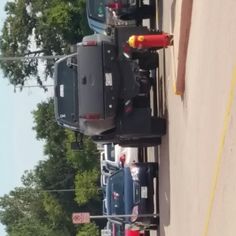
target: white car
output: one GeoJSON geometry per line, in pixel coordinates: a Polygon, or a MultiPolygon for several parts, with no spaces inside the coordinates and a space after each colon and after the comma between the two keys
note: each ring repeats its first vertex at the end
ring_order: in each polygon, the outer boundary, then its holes
{"type": "Polygon", "coordinates": [[[122,147],[119,145],[115,145],[115,162],[118,163],[124,167],[130,166],[130,164],[137,162],[139,162],[139,157],[138,148],[126,147],[122,147]]]}
{"type": "Polygon", "coordinates": [[[107,172],[112,172],[117,169],[118,169],[122,166],[128,166],[133,163],[136,162],[138,162],[138,148],[124,147],[110,143],[111,144],[105,144],[104,147],[104,151],[101,152],[100,160],[101,162],[101,171],[102,173],[106,168],[107,172]]]}
{"type": "Polygon", "coordinates": [[[135,162],[138,162],[138,148],[123,147],[110,143],[104,145],[104,150],[100,153],[100,157],[101,177],[101,186],[105,186],[106,185],[107,177],[122,167],[126,167],[135,162]]]}

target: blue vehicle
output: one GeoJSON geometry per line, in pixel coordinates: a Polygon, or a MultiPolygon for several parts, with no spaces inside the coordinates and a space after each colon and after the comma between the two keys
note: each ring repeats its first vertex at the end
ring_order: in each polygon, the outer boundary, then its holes
{"type": "Polygon", "coordinates": [[[135,164],[125,168],[121,169],[114,174],[109,177],[108,180],[106,190],[107,215],[115,215],[108,219],[112,222],[118,222],[127,224],[131,224],[144,225],[146,228],[153,224],[153,220],[157,220],[155,218],[147,217],[141,217],[138,215],[149,214],[154,214],[154,185],[153,180],[157,175],[157,163],[135,163],[135,164]],[[127,217],[123,218],[119,217],[119,215],[132,215],[132,217],[127,217]]]}
{"type": "Polygon", "coordinates": [[[127,25],[141,25],[143,19],[149,18],[155,14],[155,7],[150,5],[144,5],[141,0],[87,0],[86,5],[87,17],[89,26],[94,32],[104,34],[109,34],[110,27],[116,26],[127,25]]]}

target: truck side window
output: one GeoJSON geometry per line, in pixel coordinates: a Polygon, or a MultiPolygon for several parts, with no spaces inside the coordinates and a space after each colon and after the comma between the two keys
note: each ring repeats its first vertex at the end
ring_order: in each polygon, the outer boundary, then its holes
{"type": "Polygon", "coordinates": [[[89,8],[90,12],[90,17],[102,22],[106,21],[105,20],[105,5],[104,0],[90,0],[89,2],[90,10],[89,8]]]}

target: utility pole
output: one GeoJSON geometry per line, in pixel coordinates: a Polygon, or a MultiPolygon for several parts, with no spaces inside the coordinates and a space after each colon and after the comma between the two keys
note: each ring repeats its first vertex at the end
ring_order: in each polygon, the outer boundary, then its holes
{"type": "MultiPolygon", "coordinates": [[[[41,87],[45,88],[43,89],[55,86],[51,84],[47,85],[42,85],[44,86],[36,85],[26,85],[20,86],[22,85],[14,86],[14,94],[16,91],[16,89],[29,88],[43,88],[41,87]]],[[[48,89],[44,90],[47,91],[47,90],[48,89]]]]}
{"type": "MultiPolygon", "coordinates": [[[[0,61],[19,61],[36,60],[46,60],[59,59],[64,57],[67,55],[46,55],[44,56],[10,56],[8,57],[0,56],[0,61]]],[[[36,85],[25,85],[23,86],[14,86],[14,92],[16,92],[16,89],[27,88],[31,88],[48,87],[53,87],[53,85],[42,85],[44,86],[36,85]]]]}

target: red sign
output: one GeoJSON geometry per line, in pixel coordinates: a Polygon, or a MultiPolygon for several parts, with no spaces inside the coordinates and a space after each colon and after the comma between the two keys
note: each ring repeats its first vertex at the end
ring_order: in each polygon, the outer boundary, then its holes
{"type": "Polygon", "coordinates": [[[72,216],[72,220],[73,224],[79,224],[90,223],[90,213],[88,212],[82,212],[80,213],[73,213],[72,216]]]}

